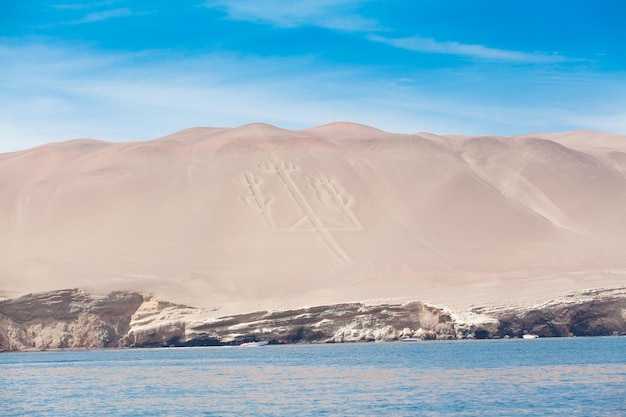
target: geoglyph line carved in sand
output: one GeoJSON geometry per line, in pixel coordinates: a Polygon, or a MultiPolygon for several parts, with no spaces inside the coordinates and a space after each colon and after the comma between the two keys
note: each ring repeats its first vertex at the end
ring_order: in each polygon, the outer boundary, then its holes
{"type": "Polygon", "coordinates": [[[271,213],[270,205],[275,199],[263,196],[260,186],[263,182],[262,178],[256,176],[250,172],[243,174],[241,183],[249,188],[249,194],[241,198],[244,203],[255,208],[262,214],[264,221],[273,231],[290,232],[307,231],[316,232],[333,255],[344,261],[352,260],[344,249],[332,236],[331,231],[353,231],[362,230],[362,226],[350,208],[355,200],[338,183],[336,179],[321,173],[316,173],[308,177],[310,184],[314,191],[317,202],[331,209],[340,213],[340,221],[332,221],[321,217],[290,174],[301,170],[297,164],[280,160],[275,158],[269,158],[271,160],[258,164],[257,168],[269,174],[277,176],[287,194],[302,217],[291,226],[284,228],[277,227],[271,213]]]}
{"type": "Polygon", "coordinates": [[[272,198],[270,197],[263,196],[260,189],[260,186],[264,180],[250,172],[247,172],[242,175],[241,182],[245,186],[247,186],[250,192],[248,195],[240,197],[245,204],[254,207],[260,212],[265,222],[271,230],[276,230],[276,226],[270,214],[269,207],[272,202],[272,198]]]}
{"type": "Polygon", "coordinates": [[[309,176],[311,187],[315,190],[315,194],[318,201],[331,208],[339,209],[349,225],[330,228],[332,230],[362,230],[362,226],[350,208],[354,202],[354,198],[344,190],[334,177],[329,177],[322,173],[315,173],[309,176]]]}

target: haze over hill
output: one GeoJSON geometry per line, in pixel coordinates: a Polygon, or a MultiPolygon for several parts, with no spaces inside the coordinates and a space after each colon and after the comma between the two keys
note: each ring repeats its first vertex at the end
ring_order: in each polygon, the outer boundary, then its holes
{"type": "Polygon", "coordinates": [[[258,123],[232,128],[191,128],[148,142],[109,143],[85,138],[0,155],[0,290],[17,293],[79,287],[98,291],[133,290],[152,292],[168,300],[234,312],[373,299],[411,299],[459,306],[490,301],[504,303],[543,298],[582,288],[623,285],[626,281],[626,137],[585,131],[511,137],[460,137],[429,134],[401,135],[351,123],[335,123],[296,132],[258,123]]]}

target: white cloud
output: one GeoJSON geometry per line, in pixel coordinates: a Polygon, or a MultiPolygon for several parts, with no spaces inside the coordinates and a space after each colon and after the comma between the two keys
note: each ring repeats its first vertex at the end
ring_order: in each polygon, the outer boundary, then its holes
{"type": "MultiPolygon", "coordinates": [[[[128,8],[118,8],[92,12],[88,13],[83,17],[76,19],[59,21],[52,23],[33,26],[39,29],[53,28],[68,25],[79,25],[105,21],[112,19],[122,18],[145,15],[153,12],[139,11],[134,11],[128,8]]],[[[56,8],[62,10],[76,10],[93,9],[96,5],[96,4],[88,5],[76,4],[78,5],[57,5],[56,8]]],[[[107,2],[97,3],[99,5],[105,5],[110,4],[107,2]]]]}
{"type": "Polygon", "coordinates": [[[516,81],[494,86],[493,80],[476,77],[471,82],[472,74],[450,69],[445,73],[411,73],[411,78],[397,77],[388,81],[385,73],[345,66],[323,66],[311,58],[264,58],[231,54],[213,54],[195,58],[164,55],[163,51],[119,54],[98,54],[83,48],[0,45],[3,67],[0,77],[0,152],[22,149],[43,143],[81,137],[90,137],[107,140],[148,140],[185,128],[196,126],[236,126],[252,122],[264,122],[290,129],[300,129],[335,121],[350,121],[371,125],[393,132],[417,132],[513,135],[536,131],[592,129],[625,134],[624,115],[609,109],[625,108],[617,96],[626,89],[622,81],[591,74],[578,74],[565,85],[552,73],[539,73],[540,81],[507,74],[516,81]],[[607,90],[616,93],[613,99],[608,99],[607,90]]]}
{"type": "MultiPolygon", "coordinates": [[[[348,79],[353,78],[343,70],[312,70],[310,59],[241,57],[233,54],[217,54],[193,59],[155,61],[155,57],[147,52],[141,54],[94,54],[88,50],[76,48],[70,49],[30,46],[26,47],[4,47],[5,72],[0,77],[0,152],[26,148],[42,143],[81,137],[90,137],[107,140],[124,140],[151,139],[177,130],[194,126],[236,126],[251,122],[266,122],[288,128],[304,128],[336,120],[345,109],[350,109],[350,117],[357,116],[359,105],[355,106],[348,79]],[[333,86],[332,91],[323,92],[325,86],[333,86]]],[[[163,55],[161,50],[154,55],[163,55]]]]}
{"type": "Polygon", "coordinates": [[[465,44],[453,41],[441,42],[433,39],[416,36],[400,38],[390,38],[372,34],[366,37],[372,41],[389,45],[398,48],[423,53],[430,53],[461,56],[480,60],[493,61],[519,62],[524,63],[549,63],[562,62],[566,60],[563,56],[557,54],[553,55],[549,55],[540,53],[530,53],[492,48],[486,46],[474,44],[465,44]]]}
{"type": "Polygon", "coordinates": [[[206,6],[224,10],[231,19],[248,21],[270,25],[281,28],[291,28],[305,26],[312,26],[341,31],[363,33],[368,40],[398,48],[423,53],[433,53],[458,56],[487,61],[530,63],[553,63],[566,61],[566,58],[558,54],[532,53],[493,48],[487,46],[449,41],[444,42],[429,38],[418,36],[392,38],[379,35],[380,32],[389,32],[389,29],[383,29],[378,21],[361,16],[358,12],[358,6],[369,0],[269,0],[261,2],[254,0],[207,0],[206,6]]]}
{"type": "Polygon", "coordinates": [[[83,3],[85,2],[55,4],[51,5],[54,9],[61,10],[80,10],[87,9],[104,6],[108,6],[115,3],[117,3],[121,0],[105,0],[107,1],[95,2],[91,2],[83,3]]]}
{"type": "Polygon", "coordinates": [[[366,1],[362,0],[303,0],[299,1],[287,0],[267,0],[262,2],[254,0],[210,0],[206,3],[207,7],[217,8],[225,11],[230,18],[268,24],[283,28],[290,28],[302,26],[313,26],[336,30],[352,32],[364,32],[376,30],[379,26],[376,20],[363,17],[356,13],[358,6],[366,1]]]}
{"type": "Polygon", "coordinates": [[[88,13],[85,17],[65,22],[63,24],[73,24],[73,25],[90,23],[103,21],[111,19],[142,15],[146,14],[146,12],[135,12],[130,9],[126,8],[119,8],[97,12],[88,13]]]}
{"type": "Polygon", "coordinates": [[[93,12],[88,14],[82,19],[75,22],[78,23],[87,23],[106,20],[113,18],[123,17],[127,17],[133,15],[133,13],[130,9],[126,8],[120,8],[98,12],[93,12]]]}

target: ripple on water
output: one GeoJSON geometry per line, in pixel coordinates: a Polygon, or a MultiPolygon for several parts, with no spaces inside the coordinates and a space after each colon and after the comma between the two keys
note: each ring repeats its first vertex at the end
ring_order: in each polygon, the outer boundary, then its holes
{"type": "Polygon", "coordinates": [[[626,338],[580,338],[558,340],[453,342],[329,345],[271,346],[255,349],[211,348],[19,353],[0,355],[0,375],[3,382],[0,404],[6,415],[62,415],[66,416],[101,415],[294,415],[392,415],[396,416],[457,414],[470,416],[531,415],[626,415],[626,338]]]}

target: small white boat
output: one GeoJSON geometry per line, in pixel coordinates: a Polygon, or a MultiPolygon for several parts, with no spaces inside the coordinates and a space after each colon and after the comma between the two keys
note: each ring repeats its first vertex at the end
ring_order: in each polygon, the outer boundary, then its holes
{"type": "Polygon", "coordinates": [[[535,339],[539,337],[537,334],[525,334],[521,337],[524,339],[535,339]]]}
{"type": "Polygon", "coordinates": [[[255,347],[264,346],[270,343],[267,341],[255,341],[253,342],[246,342],[239,345],[241,347],[255,347]]]}
{"type": "Polygon", "coordinates": [[[407,337],[400,340],[403,342],[420,342],[421,340],[421,339],[409,337],[407,337]]]}

